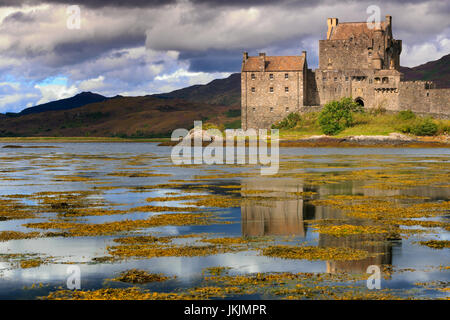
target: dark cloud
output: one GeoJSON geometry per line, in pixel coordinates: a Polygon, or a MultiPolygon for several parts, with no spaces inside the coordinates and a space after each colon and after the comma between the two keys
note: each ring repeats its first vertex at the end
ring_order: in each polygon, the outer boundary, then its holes
{"type": "Polygon", "coordinates": [[[128,0],[126,1],[120,0],[58,0],[0,0],[0,6],[6,6],[19,7],[25,5],[53,4],[76,5],[84,6],[90,8],[113,7],[131,8],[136,7],[157,7],[175,3],[177,0],[128,0]]]}
{"type": "MultiPolygon", "coordinates": [[[[130,35],[124,34],[126,35],[121,35],[111,38],[95,39],[95,38],[78,41],[69,41],[56,44],[52,51],[52,54],[48,61],[50,66],[57,67],[82,63],[85,61],[92,59],[114,49],[121,49],[134,47],[145,44],[145,34],[134,34],[130,35]]],[[[117,54],[121,56],[119,51],[117,54]]]]}

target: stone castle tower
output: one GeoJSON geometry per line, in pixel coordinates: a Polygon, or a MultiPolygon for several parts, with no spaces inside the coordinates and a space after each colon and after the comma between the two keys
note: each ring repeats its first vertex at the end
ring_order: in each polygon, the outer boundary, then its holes
{"type": "Polygon", "coordinates": [[[392,30],[392,16],[386,16],[385,21],[375,24],[364,22],[339,22],[337,18],[326,19],[328,27],[326,39],[319,41],[319,68],[315,70],[308,69],[306,51],[299,56],[267,56],[264,52],[255,57],[250,57],[244,51],[241,75],[242,128],[268,128],[274,123],[282,119],[292,112],[319,111],[327,102],[349,96],[366,108],[382,108],[388,111],[412,110],[417,113],[445,117],[450,117],[450,89],[435,89],[432,82],[420,81],[402,81],[402,74],[399,70],[402,41],[393,39],[392,30]]]}

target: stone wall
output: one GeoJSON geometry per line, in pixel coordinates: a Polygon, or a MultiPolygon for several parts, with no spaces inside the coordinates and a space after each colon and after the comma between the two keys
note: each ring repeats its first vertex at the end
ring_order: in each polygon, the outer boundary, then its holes
{"type": "Polygon", "coordinates": [[[281,72],[242,72],[241,78],[242,102],[242,127],[245,131],[248,128],[270,128],[273,123],[282,119],[292,112],[299,112],[304,100],[304,79],[303,72],[295,71],[285,71],[281,72]]]}
{"type": "Polygon", "coordinates": [[[422,81],[406,81],[400,83],[399,93],[399,110],[410,110],[421,115],[429,115],[441,118],[450,118],[450,89],[429,89],[432,87],[430,82],[422,81]]]}

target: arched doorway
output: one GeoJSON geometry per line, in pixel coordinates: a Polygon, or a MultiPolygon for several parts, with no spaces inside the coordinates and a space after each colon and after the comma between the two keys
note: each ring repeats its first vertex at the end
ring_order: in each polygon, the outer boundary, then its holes
{"type": "Polygon", "coordinates": [[[355,99],[355,102],[361,106],[364,107],[364,102],[362,98],[359,97],[355,99]]]}

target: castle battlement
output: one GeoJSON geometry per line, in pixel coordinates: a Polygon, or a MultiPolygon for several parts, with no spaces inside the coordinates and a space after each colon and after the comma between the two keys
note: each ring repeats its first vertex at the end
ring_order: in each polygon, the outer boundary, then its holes
{"type": "Polygon", "coordinates": [[[371,25],[366,22],[340,22],[338,18],[328,18],[326,39],[319,41],[319,67],[315,70],[308,69],[306,50],[300,56],[267,56],[264,52],[253,58],[244,51],[241,73],[241,90],[242,128],[268,128],[274,123],[282,119],[292,112],[306,112],[319,109],[328,102],[350,96],[356,101],[366,108],[383,108],[389,111],[411,110],[423,114],[428,114],[446,118],[450,117],[450,89],[436,89],[431,81],[402,81],[403,75],[399,70],[402,41],[394,39],[392,33],[392,17],[387,15],[385,20],[376,25],[371,25]]]}

